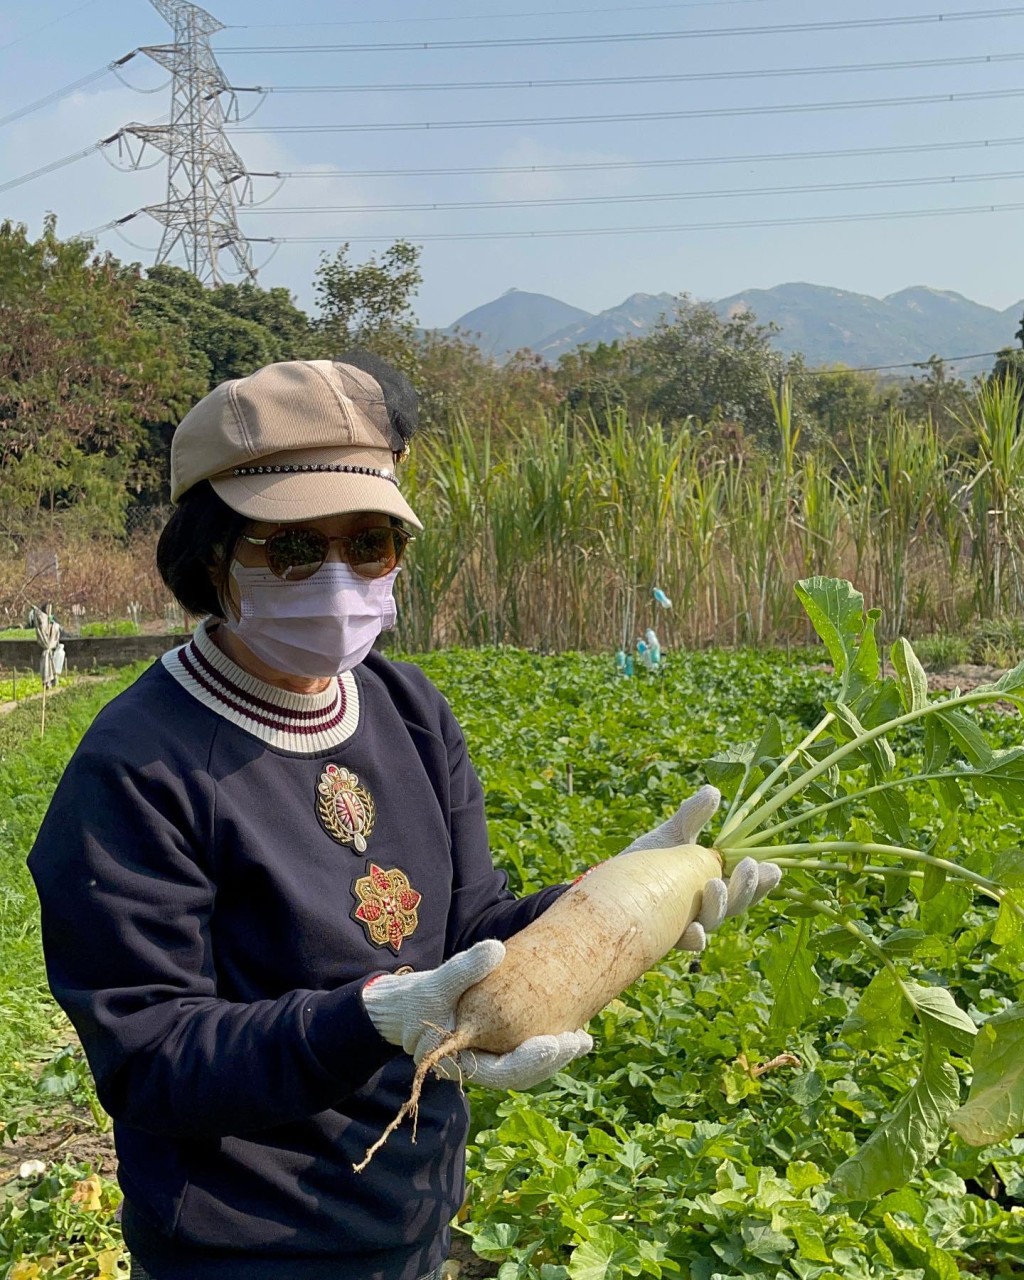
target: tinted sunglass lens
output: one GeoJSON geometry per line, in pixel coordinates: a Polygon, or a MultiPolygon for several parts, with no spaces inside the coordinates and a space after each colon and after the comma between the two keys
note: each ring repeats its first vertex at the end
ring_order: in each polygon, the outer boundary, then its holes
{"type": "Polygon", "coordinates": [[[381,527],[366,530],[350,539],[348,545],[348,559],[352,568],[362,576],[371,577],[382,576],[397,567],[409,538],[401,530],[389,527],[381,527]]]}
{"type": "Polygon", "coordinates": [[[283,530],[271,537],[266,544],[268,566],[276,576],[291,581],[308,578],[318,570],[327,558],[330,545],[326,535],[315,529],[283,530]]]}

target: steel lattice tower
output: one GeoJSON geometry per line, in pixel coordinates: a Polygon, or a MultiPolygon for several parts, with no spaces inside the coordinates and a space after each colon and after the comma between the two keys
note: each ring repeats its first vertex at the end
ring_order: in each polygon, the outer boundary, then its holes
{"type": "Polygon", "coordinates": [[[225,26],[201,8],[184,0],[149,0],[175,31],[172,44],[144,47],[141,51],[172,73],[171,117],[167,125],[128,124],[123,132],[166,153],[169,161],[166,202],[144,209],[165,227],[155,261],[165,263],[180,247],[187,267],[201,282],[217,285],[224,279],[218,264],[219,255],[229,252],[241,274],[256,280],[248,242],[238,225],[237,208],[251,199],[251,182],[244,164],[225,134],[225,124],[232,113],[237,114],[234,95],[217,62],[210,45],[210,37],[225,26]],[[227,112],[222,97],[229,94],[227,112]]]}

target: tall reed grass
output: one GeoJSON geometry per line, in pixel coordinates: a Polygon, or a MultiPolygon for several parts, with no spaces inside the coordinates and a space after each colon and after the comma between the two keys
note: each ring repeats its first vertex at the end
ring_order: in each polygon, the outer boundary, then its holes
{"type": "Polygon", "coordinates": [[[775,449],[748,452],[712,428],[691,422],[671,429],[613,413],[606,425],[545,415],[496,450],[488,432],[461,421],[449,436],[424,439],[406,491],[427,527],[400,579],[401,643],[414,650],[449,644],[506,643],[545,649],[630,647],[647,626],[655,626],[663,644],[764,643],[803,639],[806,626],[793,594],[793,581],[810,573],[848,575],[883,609],[888,634],[962,630],[973,618],[1024,618],[1024,450],[1020,394],[1012,383],[981,387],[959,444],[950,448],[931,423],[912,423],[897,412],[844,456],[825,443],[803,448],[787,387],[772,397],[779,436],[775,449]],[[660,609],[651,595],[657,585],[674,601],[670,612],[660,609]]]}
{"type": "MultiPolygon", "coordinates": [[[[652,625],[666,647],[774,643],[806,639],[806,623],[791,590],[796,579],[813,573],[849,576],[883,609],[888,634],[962,633],[974,620],[1024,620],[1024,438],[1021,396],[1014,382],[980,387],[956,448],[946,444],[933,426],[896,415],[841,454],[832,445],[802,440],[787,387],[772,395],[779,438],[771,448],[749,449],[730,432],[691,421],[671,428],[613,413],[605,424],[538,411],[536,421],[500,432],[459,419],[449,432],[419,438],[405,472],[404,490],[425,523],[399,578],[399,645],[410,652],[451,645],[510,644],[543,650],[628,648],[652,625]],[[667,612],[653,600],[652,589],[659,586],[674,602],[667,612]]],[[[89,620],[126,617],[134,601],[144,618],[163,619],[169,600],[152,567],[153,534],[118,547],[108,541],[57,544],[60,584],[45,588],[63,622],[75,603],[89,620]]],[[[41,593],[25,589],[25,548],[0,558],[0,607],[11,620],[41,593]]]]}

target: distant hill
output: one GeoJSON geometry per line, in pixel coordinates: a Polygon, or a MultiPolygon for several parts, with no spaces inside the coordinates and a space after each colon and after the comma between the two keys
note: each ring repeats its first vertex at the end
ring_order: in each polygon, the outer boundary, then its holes
{"type": "MultiPolygon", "coordinates": [[[[716,301],[713,305],[724,318],[746,308],[761,322],[779,325],[774,345],[786,353],[801,351],[812,366],[843,363],[854,367],[927,360],[933,353],[945,357],[992,351],[1012,344],[1024,310],[1024,300],[1002,311],[973,302],[957,293],[917,285],[881,298],[812,284],[786,283],[767,290],[755,289],[716,301]]],[[[674,294],[634,294],[617,306],[594,315],[544,295],[513,290],[458,319],[450,329],[476,335],[480,349],[500,360],[516,349],[528,347],[553,362],[566,351],[648,333],[662,316],[672,317],[676,303],[674,294]]],[[[957,365],[962,373],[990,366],[985,359],[957,365]]]]}
{"type": "Polygon", "coordinates": [[[591,318],[590,313],[545,295],[511,289],[495,300],[466,313],[444,332],[451,334],[460,332],[474,342],[485,353],[499,360],[523,348],[532,348],[540,337],[591,318]]]}
{"type": "Polygon", "coordinates": [[[716,308],[723,317],[746,307],[763,323],[773,322],[781,328],[775,344],[785,352],[802,351],[813,366],[837,363],[865,366],[923,360],[934,354],[952,356],[991,351],[1012,344],[1024,304],[1019,303],[1003,312],[974,302],[956,293],[917,286],[880,298],[816,285],[790,283],[767,290],[753,290],[717,301],[716,308]]]}
{"type": "Polygon", "coordinates": [[[674,295],[667,293],[654,295],[636,292],[621,304],[595,315],[586,315],[532,344],[535,350],[552,362],[565,352],[580,346],[592,346],[630,337],[641,336],[652,329],[662,317],[670,318],[675,314],[677,301],[674,295]]]}

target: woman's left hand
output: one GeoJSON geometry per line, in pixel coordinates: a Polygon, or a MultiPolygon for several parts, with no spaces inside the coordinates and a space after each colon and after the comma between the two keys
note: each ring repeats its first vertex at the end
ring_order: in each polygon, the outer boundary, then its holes
{"type": "MultiPolygon", "coordinates": [[[[782,868],[771,862],[758,863],[753,858],[745,858],[736,865],[729,880],[713,879],[705,885],[697,918],[685,931],[677,944],[679,948],[699,953],[707,946],[707,935],[719,927],[726,917],[740,914],[759,902],[780,883],[782,868]]],[[[637,838],[623,853],[645,848],[670,848],[674,846],[695,843],[699,833],[717,810],[721,796],[717,788],[706,784],[681,805],[673,816],[656,828],[637,838]]]]}

